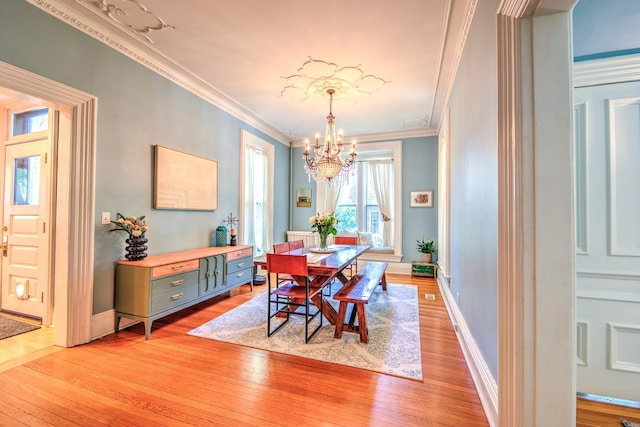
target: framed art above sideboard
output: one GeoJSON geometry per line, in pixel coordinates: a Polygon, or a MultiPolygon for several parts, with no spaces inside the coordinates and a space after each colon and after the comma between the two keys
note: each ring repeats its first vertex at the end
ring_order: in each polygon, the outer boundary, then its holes
{"type": "Polygon", "coordinates": [[[218,210],[218,165],[216,161],[170,149],[159,145],[155,145],[154,192],[154,208],[159,209],[192,210],[218,210]]]}

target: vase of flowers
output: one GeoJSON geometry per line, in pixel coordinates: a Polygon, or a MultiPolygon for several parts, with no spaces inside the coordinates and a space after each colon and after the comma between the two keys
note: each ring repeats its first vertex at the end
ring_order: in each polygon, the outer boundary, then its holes
{"type": "Polygon", "coordinates": [[[124,231],[128,233],[128,238],[125,240],[128,245],[124,248],[128,251],[124,258],[131,261],[135,261],[143,259],[147,256],[146,252],[147,248],[146,243],[149,241],[145,238],[145,234],[148,229],[147,223],[143,216],[137,218],[134,216],[125,216],[117,212],[117,217],[116,221],[110,221],[116,227],[109,231],[124,231]]]}
{"type": "Polygon", "coordinates": [[[318,232],[320,239],[320,250],[327,250],[327,238],[329,234],[336,235],[337,233],[336,225],[338,224],[338,220],[333,213],[329,214],[322,214],[318,213],[311,217],[309,222],[310,222],[312,230],[318,232]]]}

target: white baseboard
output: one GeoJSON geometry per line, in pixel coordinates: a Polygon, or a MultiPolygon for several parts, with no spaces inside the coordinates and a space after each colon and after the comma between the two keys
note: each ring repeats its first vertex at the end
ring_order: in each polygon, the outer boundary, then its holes
{"type": "MultiPolygon", "coordinates": [[[[91,326],[91,340],[95,340],[115,332],[115,310],[112,309],[93,315],[91,326]]],[[[130,319],[122,318],[120,321],[120,329],[124,329],[132,324],[138,322],[130,319]]]]}
{"type": "Polygon", "coordinates": [[[455,301],[447,283],[438,274],[438,284],[450,317],[453,324],[466,361],[468,366],[489,423],[492,426],[498,426],[498,389],[496,380],[493,377],[467,326],[466,322],[455,301]]]}

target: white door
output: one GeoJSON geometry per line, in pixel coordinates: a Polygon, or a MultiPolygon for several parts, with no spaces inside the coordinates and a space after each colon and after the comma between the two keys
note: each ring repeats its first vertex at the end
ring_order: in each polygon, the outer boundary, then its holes
{"type": "MultiPolygon", "coordinates": [[[[578,359],[576,385],[579,392],[640,402],[640,168],[640,81],[631,82],[580,87],[575,90],[575,106],[576,236],[577,353],[578,359]]],[[[598,73],[598,78],[606,73],[598,73]]]]}
{"type": "Polygon", "coordinates": [[[3,138],[4,158],[2,245],[2,284],[1,309],[42,319],[49,290],[50,252],[49,190],[50,186],[50,150],[55,133],[53,116],[55,111],[40,107],[34,108],[23,110],[13,108],[6,111],[5,132],[6,138],[3,138]]]}

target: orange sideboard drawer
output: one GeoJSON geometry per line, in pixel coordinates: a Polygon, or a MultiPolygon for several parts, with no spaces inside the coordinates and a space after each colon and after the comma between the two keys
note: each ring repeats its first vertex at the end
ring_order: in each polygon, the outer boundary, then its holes
{"type": "Polygon", "coordinates": [[[226,257],[228,262],[229,261],[230,261],[246,257],[253,256],[253,248],[247,248],[227,253],[226,257]]]}
{"type": "Polygon", "coordinates": [[[152,272],[152,277],[153,279],[164,276],[178,273],[193,270],[199,269],[199,259],[196,259],[183,262],[169,264],[155,267],[153,267],[152,272]]]}

